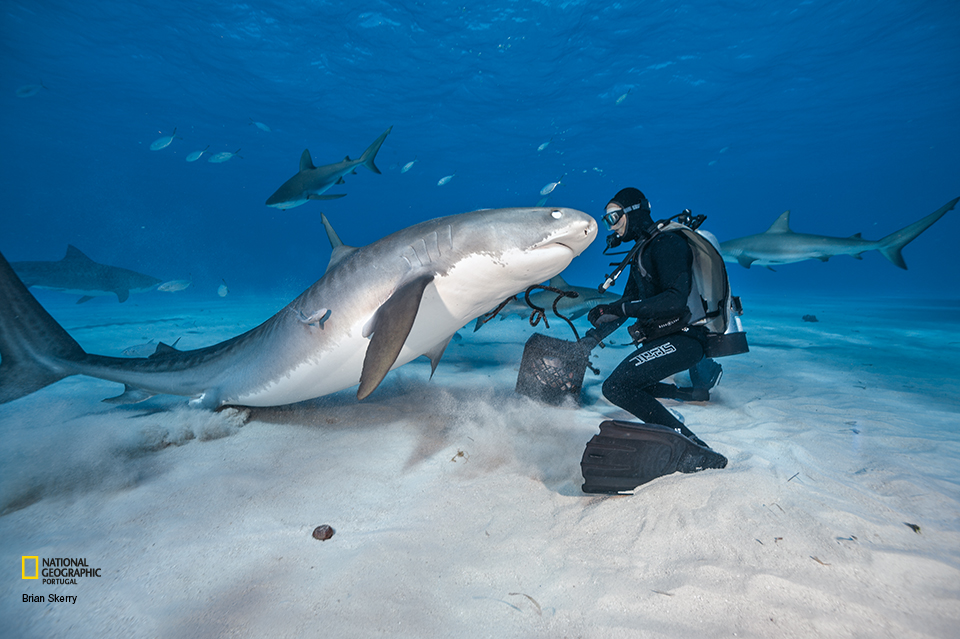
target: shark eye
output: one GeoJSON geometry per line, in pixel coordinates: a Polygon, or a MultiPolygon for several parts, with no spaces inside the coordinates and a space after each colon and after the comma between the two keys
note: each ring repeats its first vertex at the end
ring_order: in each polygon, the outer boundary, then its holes
{"type": "Polygon", "coordinates": [[[563,213],[559,210],[555,210],[551,212],[551,216],[555,219],[559,219],[563,217],[563,213]]]}

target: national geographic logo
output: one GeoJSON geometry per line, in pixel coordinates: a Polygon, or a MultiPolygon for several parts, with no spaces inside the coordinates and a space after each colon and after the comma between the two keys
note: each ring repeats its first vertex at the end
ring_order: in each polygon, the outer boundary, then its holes
{"type": "Polygon", "coordinates": [[[22,556],[21,574],[23,580],[33,580],[42,579],[42,584],[57,585],[77,585],[77,579],[86,578],[101,578],[101,568],[90,568],[86,558],[41,558],[37,556],[22,556]]]}

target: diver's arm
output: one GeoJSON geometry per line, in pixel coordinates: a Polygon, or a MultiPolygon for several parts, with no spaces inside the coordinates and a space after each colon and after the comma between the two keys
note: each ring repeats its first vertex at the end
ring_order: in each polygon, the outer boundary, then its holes
{"type": "Polygon", "coordinates": [[[646,250],[651,259],[651,272],[655,288],[662,292],[642,300],[624,301],[622,308],[626,316],[636,318],[667,318],[679,316],[685,311],[692,284],[692,253],[686,240],[672,233],[665,233],[655,240],[646,250]]]}

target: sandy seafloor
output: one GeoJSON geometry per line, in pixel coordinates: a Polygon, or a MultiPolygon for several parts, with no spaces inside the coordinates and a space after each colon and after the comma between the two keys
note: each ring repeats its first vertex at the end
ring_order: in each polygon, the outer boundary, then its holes
{"type": "MultiPolygon", "coordinates": [[[[5,568],[0,599],[0,637],[721,637],[951,637],[960,626],[960,327],[957,304],[894,300],[750,298],[744,318],[752,352],[723,360],[725,374],[710,403],[671,404],[696,433],[730,459],[727,469],[659,478],[627,497],[582,495],[579,463],[584,446],[604,418],[629,416],[600,398],[600,379],[588,372],[584,407],[549,408],[513,393],[523,342],[535,330],[517,319],[493,323],[452,343],[433,380],[425,357],[398,370],[363,404],[350,391],[292,407],[213,413],[188,408],[182,398],[158,397],[136,406],[113,407],[99,401],[120,392],[116,384],[76,376],[0,408],[0,547],[5,568]],[[63,587],[22,580],[17,569],[23,555],[84,558],[103,575],[63,587]],[[76,603],[23,603],[23,593],[77,595],[76,603]],[[329,541],[315,541],[310,532],[323,523],[337,530],[329,541]]],[[[156,293],[134,296],[124,305],[103,298],[78,307],[69,296],[46,295],[43,302],[88,351],[110,355],[155,337],[188,349],[218,341],[259,323],[289,300],[228,298],[208,301],[156,293]]],[[[625,346],[600,350],[596,363],[607,374],[627,352],[625,346]]],[[[548,333],[566,339],[570,331],[556,320],[548,333]]]]}

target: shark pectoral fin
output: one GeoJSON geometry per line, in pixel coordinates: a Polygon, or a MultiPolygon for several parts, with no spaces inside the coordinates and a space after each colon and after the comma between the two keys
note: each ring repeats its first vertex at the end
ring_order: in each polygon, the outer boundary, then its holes
{"type": "Polygon", "coordinates": [[[359,400],[363,400],[377,388],[396,361],[416,318],[424,290],[434,279],[433,275],[423,275],[399,287],[388,300],[378,309],[371,323],[372,337],[367,348],[363,364],[357,396],[359,400]]]}
{"type": "Polygon", "coordinates": [[[82,296],[77,300],[76,304],[81,304],[89,301],[95,298],[92,296],[82,296]]]}
{"type": "Polygon", "coordinates": [[[446,348],[453,337],[453,334],[451,336],[439,343],[428,351],[423,354],[431,360],[431,380],[446,348]]]}
{"type": "Polygon", "coordinates": [[[123,405],[139,403],[151,398],[157,394],[152,392],[130,386],[125,384],[125,390],[121,395],[114,397],[104,399],[102,402],[114,405],[123,405]]]}
{"type": "Polygon", "coordinates": [[[343,197],[347,194],[324,194],[320,195],[316,194],[309,194],[306,199],[315,200],[329,200],[338,199],[343,197]]]}
{"type": "Polygon", "coordinates": [[[117,296],[120,303],[125,302],[129,297],[129,290],[123,289],[115,291],[117,296]]]}
{"type": "Polygon", "coordinates": [[[756,258],[752,258],[744,255],[742,255],[737,258],[738,263],[745,268],[749,269],[754,261],[756,261],[756,258]]]}

